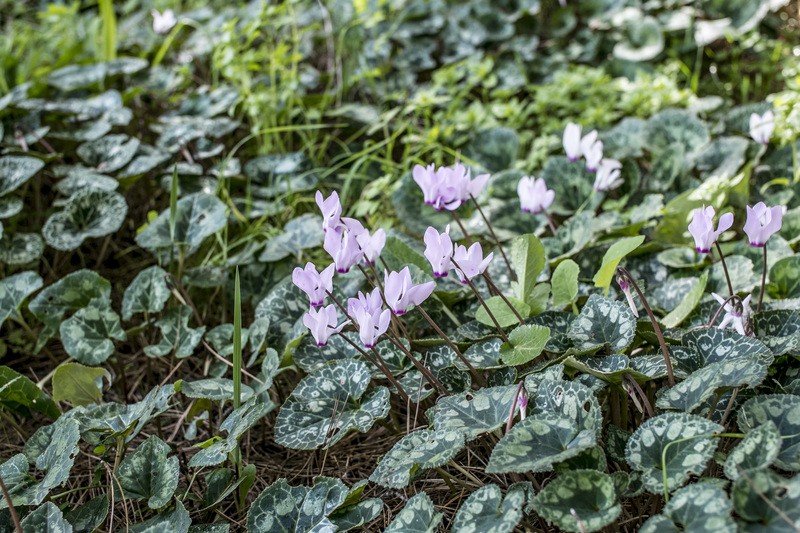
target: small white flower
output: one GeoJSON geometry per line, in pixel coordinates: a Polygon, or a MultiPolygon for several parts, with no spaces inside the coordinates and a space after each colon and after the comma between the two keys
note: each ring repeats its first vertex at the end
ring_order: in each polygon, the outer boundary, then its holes
{"type": "Polygon", "coordinates": [[[571,122],[564,128],[562,143],[568,159],[573,162],[578,160],[581,155],[581,126],[571,122]]]}
{"type": "Polygon", "coordinates": [[[590,172],[596,172],[603,158],[603,142],[598,140],[585,149],[583,152],[584,157],[586,161],[586,169],[590,172]]]}
{"type": "Polygon", "coordinates": [[[602,159],[598,167],[594,184],[594,190],[603,192],[615,189],[624,182],[620,176],[622,165],[620,161],[612,159],[602,159]]]}
{"type": "Polygon", "coordinates": [[[769,110],[762,115],[758,115],[757,113],[751,113],[749,124],[751,138],[757,142],[766,146],[769,142],[775,127],[773,111],[769,110]]]}
{"type": "Polygon", "coordinates": [[[153,29],[156,34],[167,34],[177,23],[177,19],[173,10],[169,9],[166,10],[162,13],[155,9],[154,8],[151,12],[153,19],[153,29]]]}
{"type": "Polygon", "coordinates": [[[731,325],[741,335],[745,337],[751,311],[749,306],[752,294],[748,295],[741,303],[741,310],[733,302],[727,301],[716,293],[711,293],[714,298],[723,308],[726,313],[718,327],[720,329],[724,329],[731,325]]]}

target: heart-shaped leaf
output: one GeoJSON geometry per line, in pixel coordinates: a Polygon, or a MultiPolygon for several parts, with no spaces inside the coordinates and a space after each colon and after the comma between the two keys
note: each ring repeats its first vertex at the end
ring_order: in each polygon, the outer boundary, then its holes
{"type": "Polygon", "coordinates": [[[57,329],[65,314],[85,307],[95,298],[109,300],[111,291],[110,283],[95,272],[84,269],[68,274],[55,283],[42,290],[29,304],[29,309],[34,316],[47,325],[57,329]]]}
{"type": "Polygon", "coordinates": [[[132,160],[140,144],[139,139],[122,134],[107,135],[97,140],[87,142],[79,146],[76,151],[77,155],[85,162],[101,172],[111,173],[121,169],[132,160]]]}
{"type": "Polygon", "coordinates": [[[472,493],[460,507],[455,517],[452,529],[453,533],[465,533],[479,531],[485,533],[511,533],[522,519],[526,498],[525,490],[520,486],[512,486],[504,498],[499,487],[494,484],[487,484],[472,493]]]}
{"type": "Polygon", "coordinates": [[[672,496],[663,509],[662,514],[653,516],[642,525],[640,532],[649,533],[658,533],[664,531],[710,531],[732,533],[738,531],[731,515],[732,505],[724,490],[718,486],[710,483],[695,483],[677,490],[672,496]]]}
{"type": "Polygon", "coordinates": [[[504,363],[510,366],[522,365],[531,361],[540,355],[544,349],[550,337],[550,329],[544,326],[529,324],[525,324],[514,329],[508,336],[509,344],[504,344],[501,348],[502,359],[504,363]]]}
{"type": "Polygon", "coordinates": [[[60,414],[60,410],[55,402],[48,396],[31,380],[27,377],[6,366],[0,366],[0,405],[12,411],[26,415],[30,415],[30,411],[39,412],[51,418],[57,418],[60,414]]]}
{"type": "Polygon", "coordinates": [[[180,474],[178,456],[169,457],[171,450],[170,446],[153,434],[120,462],[116,474],[120,486],[126,498],[130,498],[135,500],[148,499],[147,505],[152,509],[159,509],[168,504],[177,488],[180,474]]]}
{"type": "Polygon", "coordinates": [[[0,262],[10,265],[24,265],[35,261],[40,258],[44,250],[44,240],[36,233],[28,233],[18,232],[12,235],[5,235],[0,238],[0,262]]]}
{"type": "Polygon", "coordinates": [[[117,192],[88,188],[78,192],[68,200],[63,210],[50,216],[43,226],[42,234],[47,244],[59,250],[66,251],[78,248],[86,239],[101,237],[115,232],[121,227],[127,213],[127,205],[123,196],[117,192]]]}
{"type": "Polygon", "coordinates": [[[574,421],[562,415],[544,412],[532,415],[517,424],[497,443],[492,452],[489,463],[486,468],[486,473],[537,472],[551,471],[554,463],[560,462],[575,456],[597,444],[595,431],[583,429],[574,421]]]}
{"type": "Polygon", "coordinates": [[[18,312],[19,307],[28,296],[42,287],[43,281],[37,272],[30,271],[25,271],[7,277],[0,280],[0,327],[4,323],[6,319],[18,312]]]}
{"type": "Polygon", "coordinates": [[[523,318],[530,314],[531,310],[530,306],[523,301],[513,297],[506,297],[505,301],[501,296],[493,296],[485,300],[485,304],[494,316],[494,321],[482,304],[478,306],[475,313],[475,317],[477,321],[488,326],[494,326],[496,321],[502,327],[507,327],[518,323],[519,320],[514,312],[515,309],[523,318]],[[514,311],[509,305],[513,306],[514,311]]]}
{"type": "Polygon", "coordinates": [[[787,479],[768,469],[762,469],[739,477],[733,485],[732,496],[734,508],[740,519],[739,524],[741,531],[791,533],[796,532],[800,524],[800,475],[787,479]]]}
{"type": "Polygon", "coordinates": [[[124,292],[122,306],[122,316],[125,321],[130,320],[134,314],[145,313],[157,313],[162,310],[170,295],[170,291],[166,281],[168,275],[166,271],[156,265],[140,271],[124,292]]]}
{"type": "Polygon", "coordinates": [[[440,467],[455,457],[464,447],[464,434],[455,431],[421,429],[408,434],[395,444],[390,451],[385,454],[370,477],[371,481],[385,487],[401,489],[408,486],[414,474],[423,470],[440,467]]]}
{"type": "Polygon", "coordinates": [[[107,517],[109,510],[109,501],[106,495],[102,494],[77,507],[65,513],[65,519],[73,526],[73,533],[91,533],[97,530],[107,517]]]}
{"type": "Polygon", "coordinates": [[[554,380],[545,378],[539,383],[534,395],[533,411],[539,413],[555,413],[566,417],[576,422],[579,428],[600,433],[602,424],[602,412],[599,404],[591,389],[581,383],[573,381],[554,380]]]}
{"type": "Polygon", "coordinates": [[[275,408],[272,402],[258,403],[251,401],[232,411],[218,428],[229,433],[226,437],[204,448],[190,459],[189,467],[214,466],[225,461],[230,453],[238,446],[239,440],[245,433],[275,408]]]}
{"type": "MultiPolygon", "coordinates": [[[[232,400],[234,391],[233,380],[222,378],[209,378],[191,381],[181,381],[180,386],[176,385],[181,393],[190,398],[198,399],[201,398],[216,401],[227,401],[232,400]]],[[[255,394],[253,389],[246,385],[240,384],[242,401],[246,401],[255,394]]]]}
{"type": "Polygon", "coordinates": [[[347,487],[338,479],[323,477],[317,477],[313,487],[290,486],[285,479],[281,478],[262,492],[254,501],[247,515],[247,533],[281,533],[290,531],[297,533],[313,533],[338,530],[328,517],[343,504],[348,494],[347,487]]]}
{"type": "Polygon", "coordinates": [[[191,524],[191,519],[182,502],[178,500],[174,510],[159,514],[141,523],[133,525],[128,528],[128,533],[155,533],[159,532],[170,533],[189,533],[191,524]]]}
{"type": "Polygon", "coordinates": [[[424,492],[420,492],[408,500],[406,504],[385,530],[384,533],[436,533],[439,525],[443,517],[442,513],[436,511],[434,506],[429,496],[424,492]]]}
{"type": "Polygon", "coordinates": [[[629,438],[626,447],[626,458],[632,469],[640,473],[645,489],[654,494],[670,492],[683,485],[691,475],[702,473],[718,442],[711,435],[724,431],[723,427],[702,417],[681,413],[665,413],[646,420],[629,438]]]}
{"type": "Polygon", "coordinates": [[[32,157],[24,156],[4,156],[0,158],[0,196],[3,196],[16,189],[26,182],[44,167],[44,163],[40,160],[32,157]]]}
{"type": "Polygon", "coordinates": [[[73,533],[72,525],[66,521],[61,510],[56,505],[51,502],[47,502],[33,511],[24,518],[20,524],[22,531],[32,531],[52,533],[73,533]]]}
{"type": "Polygon", "coordinates": [[[573,302],[578,293],[579,287],[578,279],[580,270],[579,265],[570,259],[566,259],[558,264],[553,272],[551,280],[552,300],[552,306],[560,308],[573,302]]]}
{"type": "Polygon", "coordinates": [[[188,324],[192,314],[191,308],[185,305],[169,309],[160,320],[156,321],[156,325],[161,332],[162,338],[158,344],[144,347],[144,353],[149,357],[162,357],[174,352],[176,357],[183,358],[191,356],[199,343],[206,328],[202,326],[198,328],[190,328],[188,324]]]}
{"type": "Polygon", "coordinates": [[[127,337],[121,326],[119,316],[111,309],[109,301],[103,298],[95,298],[85,307],[79,310],[69,318],[61,322],[59,330],[61,339],[65,350],[70,356],[82,363],[90,365],[97,365],[105,361],[114,351],[114,344],[112,340],[124,341],[127,337]]]}
{"type": "Polygon", "coordinates": [[[775,461],[776,465],[785,470],[800,471],[800,396],[788,394],[771,394],[757,396],[744,403],[738,412],[737,421],[740,430],[747,432],[770,421],[775,425],[781,437],[781,450],[775,461]]]}
{"type": "Polygon", "coordinates": [[[633,340],[636,330],[636,319],[632,311],[626,304],[596,295],[591,295],[579,315],[572,323],[568,334],[570,339],[575,343],[576,348],[582,351],[596,350],[608,345],[615,352],[622,352],[629,347],[633,340]]]}
{"type": "Polygon", "coordinates": [[[111,383],[111,376],[107,370],[97,367],[88,367],[78,363],[68,362],[60,365],[56,368],[52,378],[53,388],[53,400],[58,401],[67,401],[74,405],[84,405],[94,403],[100,400],[102,396],[104,379],[111,383]]]}
{"type": "Polygon", "coordinates": [[[367,432],[376,420],[384,418],[389,411],[389,391],[384,387],[379,387],[364,396],[371,377],[370,371],[364,363],[354,360],[341,360],[321,368],[301,381],[281,408],[275,424],[275,440],[281,445],[295,449],[312,449],[320,447],[330,447],[352,430],[367,432]]]}
{"type": "Polygon", "coordinates": [[[746,435],[729,454],[724,464],[725,475],[733,481],[756,470],[765,469],[772,465],[779,454],[782,446],[781,435],[773,422],[770,421],[749,431],[746,435]]]}
{"type": "Polygon", "coordinates": [[[286,224],[282,233],[268,240],[259,260],[265,262],[275,262],[290,256],[298,256],[304,250],[322,245],[324,235],[321,229],[322,223],[321,217],[317,215],[305,214],[293,219],[286,224]]]}
{"type": "Polygon", "coordinates": [[[580,533],[597,531],[613,523],[621,513],[622,508],[618,501],[612,477],[607,474],[593,470],[573,470],[560,475],[543,488],[533,499],[533,509],[549,523],[565,531],[580,533]]]}
{"type": "Polygon", "coordinates": [[[516,393],[517,386],[508,386],[490,387],[449,396],[441,399],[433,408],[433,425],[438,430],[450,430],[462,433],[468,441],[473,439],[484,433],[498,429],[506,423],[509,417],[516,393]]]}

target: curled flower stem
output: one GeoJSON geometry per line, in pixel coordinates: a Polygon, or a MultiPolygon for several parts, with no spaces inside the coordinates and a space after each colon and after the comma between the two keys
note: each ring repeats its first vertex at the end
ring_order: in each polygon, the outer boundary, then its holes
{"type": "Polygon", "coordinates": [[[728,298],[719,306],[717,310],[708,323],[706,327],[713,327],[725,307],[728,303],[732,303],[740,307],[743,306],[742,300],[739,296],[734,294],[728,298]]]}
{"type": "Polygon", "coordinates": [[[672,366],[668,350],[661,329],[653,312],[646,298],[635,280],[625,268],[621,267],[617,267],[617,271],[624,276],[637,293],[647,313],[659,342],[664,359],[670,386],[675,386],[675,380],[672,366]]]}
{"type": "Polygon", "coordinates": [[[365,350],[360,347],[343,333],[341,332],[337,334],[348,343],[377,368],[382,371],[392,385],[395,387],[399,394],[407,404],[410,402],[410,398],[404,389],[388,368],[376,350],[373,347],[374,358],[365,350]]]}
{"type": "Polygon", "coordinates": [[[437,333],[458,356],[468,369],[474,380],[482,387],[486,386],[486,382],[482,375],[478,372],[460,350],[420,305],[416,307],[437,333]]]}
{"type": "Polygon", "coordinates": [[[504,302],[506,304],[516,317],[521,325],[524,323],[524,319],[510,302],[496,286],[493,282],[490,276],[485,272],[483,272],[482,275],[489,286],[504,302]]]}
{"type": "Polygon", "coordinates": [[[763,297],[765,289],[767,269],[767,244],[765,243],[763,247],[763,261],[762,270],[761,289],[759,293],[759,299],[757,309],[757,313],[761,313],[762,307],[763,297]]]}
{"type": "Polygon", "coordinates": [[[470,195],[471,200],[472,200],[485,223],[508,269],[512,280],[515,281],[517,278],[516,274],[495,232],[494,231],[492,226],[488,219],[485,215],[477,200],[474,196],[470,195]]]}
{"type": "Polygon", "coordinates": [[[715,242],[715,245],[719,254],[724,273],[729,291],[729,295],[733,296],[734,294],[725,258],[721,248],[718,242],[715,242]]]}
{"type": "Polygon", "coordinates": [[[650,402],[646,394],[635,379],[629,374],[625,373],[624,378],[635,390],[642,401],[645,408],[649,417],[654,417],[654,411],[650,402]]]}
{"type": "MultiPolygon", "coordinates": [[[[503,341],[510,344],[510,342],[496,318],[489,308],[472,281],[464,275],[464,278],[475,295],[487,313],[494,324],[499,334],[503,341]]],[[[464,272],[453,258],[452,263],[463,275],[464,272]]]]}

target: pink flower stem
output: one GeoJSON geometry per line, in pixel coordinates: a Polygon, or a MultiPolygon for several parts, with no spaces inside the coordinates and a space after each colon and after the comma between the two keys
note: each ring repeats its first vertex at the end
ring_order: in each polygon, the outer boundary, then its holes
{"type": "Polygon", "coordinates": [[[545,210],[543,213],[546,219],[549,228],[553,236],[555,236],[557,231],[557,228],[554,221],[552,216],[548,213],[545,210]]]}
{"type": "Polygon", "coordinates": [[[629,373],[623,374],[623,379],[627,380],[629,384],[633,387],[642,401],[645,408],[649,417],[654,417],[654,411],[650,402],[647,396],[638,383],[629,373]]]}
{"type": "Polygon", "coordinates": [[[485,223],[508,269],[513,282],[517,279],[516,273],[512,267],[510,262],[491,224],[485,215],[477,200],[474,196],[470,195],[471,200],[472,200],[485,223]]]}
{"type": "Polygon", "coordinates": [[[423,316],[437,333],[458,356],[468,369],[473,378],[480,387],[485,387],[486,383],[483,377],[474,367],[461,351],[428,314],[420,304],[417,308],[423,316]]]}
{"type": "Polygon", "coordinates": [[[762,307],[763,297],[765,289],[767,269],[767,244],[765,243],[763,247],[763,261],[762,270],[761,289],[759,293],[759,299],[757,309],[757,313],[761,313],[762,307]]]}
{"type": "Polygon", "coordinates": [[[660,327],[656,318],[646,298],[633,277],[624,267],[617,267],[618,273],[622,275],[635,290],[639,297],[647,313],[652,325],[660,346],[665,363],[670,386],[675,386],[675,380],[669,352],[660,327]]]}
{"type": "Polygon", "coordinates": [[[726,280],[729,291],[730,296],[734,296],[734,293],[727,266],[722,250],[718,242],[715,242],[715,245],[719,254],[726,280]]]}
{"type": "Polygon", "coordinates": [[[494,292],[500,297],[513,313],[516,317],[521,325],[524,323],[524,319],[519,313],[516,309],[495,285],[492,280],[488,273],[484,271],[482,275],[487,283],[494,292]]]}
{"type": "Polygon", "coordinates": [[[455,210],[450,211],[452,217],[458,226],[464,237],[467,242],[467,246],[472,244],[472,239],[470,235],[467,231],[460,218],[455,210]]]}
{"type": "Polygon", "coordinates": [[[399,339],[387,334],[387,336],[395,346],[403,352],[430,384],[433,387],[442,395],[448,395],[448,392],[438,379],[432,374],[430,370],[426,367],[417,359],[410,352],[402,343],[399,339]]]}
{"type": "MultiPolygon", "coordinates": [[[[464,278],[482,306],[483,306],[496,328],[503,341],[510,344],[510,342],[496,318],[489,308],[488,306],[479,293],[473,282],[464,275],[464,278]]],[[[464,272],[453,258],[452,262],[454,266],[464,274],[464,272]]]]}

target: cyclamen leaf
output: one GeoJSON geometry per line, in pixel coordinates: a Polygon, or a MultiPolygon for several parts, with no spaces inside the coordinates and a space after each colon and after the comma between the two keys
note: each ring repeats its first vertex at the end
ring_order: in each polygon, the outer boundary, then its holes
{"type": "Polygon", "coordinates": [[[533,411],[537,413],[552,413],[562,415],[576,422],[581,429],[591,430],[599,433],[602,425],[602,412],[599,404],[591,389],[577,381],[567,381],[544,378],[538,385],[533,398],[533,411]]]}
{"type": "Polygon", "coordinates": [[[646,420],[629,438],[626,447],[626,459],[633,470],[640,472],[645,489],[654,494],[662,494],[666,491],[672,491],[684,484],[692,474],[701,474],[716,448],[717,442],[711,435],[723,431],[724,427],[698,416],[681,413],[665,413],[646,420]],[[662,454],[664,454],[664,463],[666,470],[662,468],[662,454]]]}
{"type": "Polygon", "coordinates": [[[36,509],[24,518],[20,524],[23,531],[31,531],[53,533],[73,533],[73,528],[71,524],[65,520],[61,511],[53,502],[48,502],[36,509]]]}
{"type": "Polygon", "coordinates": [[[552,294],[552,305],[555,307],[562,307],[573,302],[578,293],[579,287],[578,279],[580,270],[578,264],[569,258],[559,263],[553,272],[551,280],[552,294]]]}
{"type": "Polygon", "coordinates": [[[44,167],[44,162],[36,158],[25,156],[4,156],[0,158],[0,196],[3,196],[16,189],[26,182],[44,167]]]}
{"type": "Polygon", "coordinates": [[[456,515],[452,529],[453,533],[471,533],[475,532],[490,533],[511,533],[522,518],[526,499],[525,490],[520,486],[511,487],[504,498],[499,487],[493,483],[481,487],[470,495],[459,509],[456,515]]]}
{"type": "Polygon", "coordinates": [[[685,296],[678,305],[667,315],[660,321],[668,328],[675,328],[683,322],[695,308],[699,304],[701,299],[704,294],[710,271],[706,270],[694,284],[693,288],[685,296]]]}
{"type": "Polygon", "coordinates": [[[177,488],[180,473],[179,468],[179,462],[177,456],[168,457],[171,451],[170,446],[154,435],[143,442],[129,455],[120,462],[116,475],[126,498],[138,499],[148,498],[147,506],[153,509],[159,509],[168,504],[177,488]]]}
{"type": "Polygon", "coordinates": [[[67,401],[75,405],[84,405],[96,402],[102,397],[104,379],[111,383],[111,376],[107,370],[99,367],[88,367],[78,363],[68,362],[57,366],[52,378],[53,388],[53,397],[55,401],[67,401]]]}
{"type": "Polygon", "coordinates": [[[774,463],[780,468],[791,471],[800,471],[800,396],[788,394],[771,394],[757,396],[744,403],[738,413],[737,420],[739,428],[745,432],[769,422],[774,423],[781,436],[781,450],[774,463]]]}
{"type": "MultiPolygon", "coordinates": [[[[484,301],[501,327],[507,327],[518,323],[519,320],[507,303],[499,296],[492,296],[484,301]]],[[[507,300],[513,307],[523,318],[529,315],[531,311],[530,306],[521,300],[508,296],[507,300]]],[[[483,305],[479,305],[475,313],[475,319],[481,323],[490,326],[494,326],[494,322],[483,305]]]]}
{"type": "Polygon", "coordinates": [[[749,431],[746,435],[729,454],[724,464],[725,476],[734,481],[754,471],[769,468],[778,456],[782,447],[781,436],[775,424],[770,421],[749,431]]]}
{"type": "Polygon", "coordinates": [[[527,234],[515,238],[511,245],[510,258],[518,279],[516,295],[519,300],[526,302],[534,287],[538,276],[544,267],[546,256],[544,248],[540,240],[534,234],[527,234]]]}
{"type": "Polygon", "coordinates": [[[379,516],[384,507],[383,501],[378,498],[368,498],[348,507],[344,507],[336,510],[330,517],[338,532],[344,532],[353,530],[357,528],[361,531],[365,530],[364,526],[379,516]]]}
{"type": "Polygon", "coordinates": [[[455,457],[464,447],[464,435],[459,432],[447,430],[435,430],[421,429],[408,434],[396,443],[389,452],[384,455],[369,479],[375,483],[388,488],[403,488],[408,486],[414,474],[423,470],[440,467],[455,457]]]}
{"type": "Polygon", "coordinates": [[[550,331],[548,327],[537,325],[529,325],[525,324],[515,328],[508,336],[511,345],[504,344],[501,348],[502,359],[504,363],[510,366],[522,365],[529,362],[539,356],[544,349],[550,337],[550,331]]]}
{"type": "Polygon", "coordinates": [[[9,265],[25,265],[33,262],[40,258],[44,250],[44,242],[38,233],[31,233],[17,232],[12,235],[6,235],[0,239],[0,263],[5,263],[9,265]]]}
{"type": "Polygon", "coordinates": [[[229,453],[235,449],[241,436],[242,436],[276,407],[272,402],[256,403],[251,400],[232,412],[218,428],[229,434],[224,438],[203,449],[192,457],[189,463],[189,467],[211,466],[218,465],[226,460],[229,453]]]}
{"type": "Polygon", "coordinates": [[[111,309],[109,300],[101,298],[95,298],[85,307],[77,311],[73,316],[62,322],[59,329],[62,342],[67,353],[80,362],[90,365],[96,365],[105,361],[114,352],[114,345],[111,339],[122,341],[126,340],[126,335],[120,324],[119,316],[111,309]]]}
{"type": "Polygon", "coordinates": [[[618,501],[612,477],[607,474],[593,470],[575,470],[559,475],[539,492],[533,499],[533,509],[548,522],[565,531],[579,533],[597,531],[613,523],[621,513],[622,509],[618,501]]]}
{"type": "Polygon", "coordinates": [[[341,360],[321,368],[301,381],[281,408],[275,424],[275,439],[279,444],[294,449],[312,449],[320,447],[330,447],[352,430],[367,432],[376,420],[384,418],[389,411],[389,391],[384,387],[379,387],[364,396],[372,375],[365,363],[355,360],[341,360]]]}
{"type": "Polygon", "coordinates": [[[52,285],[45,288],[30,302],[28,307],[32,314],[47,325],[57,328],[66,313],[80,309],[88,305],[95,298],[110,300],[110,283],[94,271],[84,269],[68,274],[52,285]]]}
{"type": "Polygon", "coordinates": [[[328,517],[344,503],[348,493],[346,486],[338,479],[323,477],[318,477],[313,487],[290,486],[285,479],[280,479],[261,493],[252,504],[247,516],[247,533],[282,533],[290,531],[294,533],[318,533],[336,531],[336,527],[328,517]]]}
{"type": "Polygon", "coordinates": [[[121,227],[127,213],[128,207],[124,197],[117,192],[88,188],[80,191],[69,198],[63,210],[50,216],[42,228],[42,234],[47,244],[61,251],[69,251],[78,248],[86,239],[105,236],[115,232],[121,227]]]}
{"type": "Polygon", "coordinates": [[[85,162],[101,172],[112,173],[122,168],[131,161],[137,150],[140,143],[139,139],[122,134],[106,135],[106,136],[96,140],[87,142],[79,146],[76,151],[77,155],[85,162]]]}
{"type": "Polygon", "coordinates": [[[442,398],[433,408],[433,425],[438,430],[446,430],[457,431],[465,435],[466,440],[471,440],[482,434],[498,429],[507,422],[516,393],[517,386],[505,386],[484,388],[477,391],[470,391],[442,398]]]}
{"type": "Polygon", "coordinates": [[[740,477],[733,485],[732,498],[735,511],[740,518],[739,524],[740,531],[759,532],[795,533],[800,527],[800,475],[787,479],[768,469],[761,469],[740,477]]]}
{"type": "Polygon", "coordinates": [[[439,525],[443,517],[442,513],[436,511],[434,506],[429,496],[425,492],[421,492],[408,500],[406,504],[386,529],[383,533],[436,533],[439,525]]]}
{"type": "Polygon", "coordinates": [[[31,271],[25,271],[6,277],[0,281],[0,327],[4,323],[7,318],[18,311],[19,307],[28,296],[42,287],[43,281],[41,277],[38,273],[31,271]]]}
{"type": "Polygon", "coordinates": [[[109,501],[106,495],[102,494],[64,514],[65,519],[73,526],[73,533],[91,533],[98,529],[108,515],[109,509],[109,501]]]}
{"type": "Polygon", "coordinates": [[[178,499],[174,510],[157,515],[141,523],[133,525],[128,528],[128,533],[189,533],[191,524],[191,519],[182,502],[178,499]]]}
{"type": "Polygon", "coordinates": [[[677,490],[666,504],[661,515],[657,515],[647,520],[639,531],[645,533],[659,533],[665,531],[711,531],[725,533],[733,533],[737,531],[736,525],[731,515],[732,505],[724,490],[717,486],[710,483],[695,483],[677,490]]]}
{"type": "Polygon", "coordinates": [[[171,309],[160,319],[155,323],[162,335],[162,339],[158,344],[145,347],[143,352],[150,357],[163,357],[174,351],[176,358],[185,358],[191,356],[199,343],[206,328],[202,326],[198,328],[191,328],[187,326],[192,314],[192,309],[185,305],[171,309]]]}
{"type": "Polygon", "coordinates": [[[62,486],[68,479],[73,466],[75,457],[79,453],[78,444],[80,437],[80,429],[77,420],[63,416],[52,424],[52,432],[46,446],[41,454],[35,460],[36,468],[45,474],[33,491],[32,503],[37,504],[42,502],[47,496],[51,489],[62,486]]]}
{"type": "Polygon", "coordinates": [[[127,321],[131,319],[134,314],[143,313],[157,313],[161,311],[169,298],[170,292],[166,282],[167,272],[157,265],[140,271],[125,291],[122,304],[122,318],[127,321]]]}
{"type": "Polygon", "coordinates": [[[6,366],[0,366],[0,405],[13,411],[20,412],[28,416],[31,410],[41,413],[51,418],[58,418],[61,413],[57,404],[48,396],[31,380],[27,377],[6,366]]]}
{"type": "Polygon", "coordinates": [[[636,318],[627,305],[598,295],[591,295],[579,315],[572,323],[568,334],[579,350],[584,351],[599,349],[607,345],[615,352],[622,352],[629,347],[633,340],[636,330],[636,318]]]}

